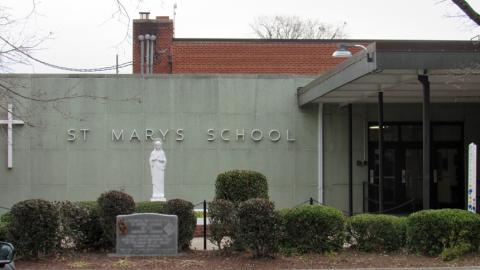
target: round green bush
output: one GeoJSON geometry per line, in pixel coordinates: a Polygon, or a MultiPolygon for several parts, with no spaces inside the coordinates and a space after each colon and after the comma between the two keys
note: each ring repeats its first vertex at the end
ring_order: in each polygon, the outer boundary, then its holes
{"type": "Polygon", "coordinates": [[[97,201],[83,201],[75,203],[85,210],[88,214],[87,222],[82,222],[80,228],[84,236],[83,241],[80,245],[80,248],[88,250],[102,250],[108,248],[110,244],[106,238],[103,231],[102,226],[100,222],[100,218],[99,209],[97,201]]]}
{"type": "Polygon", "coordinates": [[[237,204],[252,198],[263,198],[268,199],[268,185],[266,177],[262,174],[254,171],[240,170],[233,170],[222,173],[217,176],[215,187],[215,199],[222,199],[231,201],[237,204]]]}
{"type": "Polygon", "coordinates": [[[217,245],[219,249],[228,248],[232,245],[236,238],[236,229],[237,219],[236,208],[233,202],[226,200],[218,199],[213,201],[208,204],[208,212],[210,223],[210,241],[216,245],[217,245]],[[227,236],[230,240],[229,242],[224,242],[222,247],[222,240],[226,239],[227,236]]]}
{"type": "Polygon", "coordinates": [[[342,212],[332,207],[317,205],[310,205],[294,208],[281,210],[281,214],[283,218],[284,230],[285,235],[282,242],[282,246],[287,249],[293,249],[299,252],[327,252],[342,249],[345,239],[345,218],[342,212]]]}
{"type": "Polygon", "coordinates": [[[99,208],[100,223],[102,227],[103,232],[106,239],[109,247],[114,247],[115,243],[116,231],[116,216],[130,214],[135,212],[135,203],[132,197],[124,192],[118,191],[109,191],[100,195],[100,196],[97,200],[99,208]]]}
{"type": "Polygon", "coordinates": [[[196,224],[196,218],[193,209],[194,206],[191,202],[180,199],[174,199],[166,201],[168,202],[165,205],[165,213],[172,215],[177,215],[178,219],[178,229],[179,227],[178,236],[178,246],[179,250],[184,250],[188,249],[193,238],[196,224]]]}
{"type": "Polygon", "coordinates": [[[149,201],[145,201],[143,202],[137,202],[136,205],[136,213],[157,213],[161,214],[165,213],[165,202],[155,201],[153,202],[149,201]]]}
{"type": "Polygon", "coordinates": [[[406,225],[406,218],[387,215],[361,214],[349,218],[347,225],[347,235],[353,248],[366,252],[375,251],[379,252],[384,251],[392,251],[397,250],[403,247],[405,243],[406,225]]]}
{"type": "Polygon", "coordinates": [[[47,255],[54,251],[58,243],[58,230],[60,223],[57,208],[50,202],[40,199],[32,199],[30,200],[22,201],[14,205],[11,209],[11,219],[8,228],[8,238],[12,241],[18,253],[26,257],[33,258],[37,258],[43,255],[47,255]]]}
{"type": "Polygon", "coordinates": [[[82,228],[86,226],[90,221],[90,216],[88,210],[80,205],[69,201],[64,201],[60,202],[55,202],[59,215],[60,222],[59,233],[60,242],[59,243],[59,247],[63,249],[73,249],[80,250],[85,248],[84,244],[86,241],[86,235],[82,228]]]}
{"type": "Polygon", "coordinates": [[[408,216],[407,221],[407,246],[411,251],[428,255],[435,256],[439,255],[444,249],[468,245],[473,250],[478,250],[480,245],[480,218],[477,214],[471,213],[465,210],[455,209],[441,209],[437,210],[425,210],[414,213],[408,216]]]}
{"type": "Polygon", "coordinates": [[[242,244],[252,251],[254,257],[273,257],[278,250],[278,243],[280,235],[279,222],[279,218],[275,211],[273,202],[260,198],[256,198],[254,199],[250,199],[239,204],[238,211],[238,224],[239,228],[238,233],[238,237],[242,239],[242,244]]]}

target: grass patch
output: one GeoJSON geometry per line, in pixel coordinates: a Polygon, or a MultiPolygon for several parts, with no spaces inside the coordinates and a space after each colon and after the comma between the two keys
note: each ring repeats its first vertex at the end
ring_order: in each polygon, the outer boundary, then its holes
{"type": "MultiPolygon", "coordinates": [[[[198,218],[203,218],[203,211],[194,211],[195,217],[198,218]]],[[[207,212],[207,219],[208,217],[208,210],[207,212]]]]}
{"type": "Polygon", "coordinates": [[[70,268],[77,269],[86,268],[90,266],[90,263],[89,263],[85,261],[77,261],[73,262],[68,264],[68,265],[70,268]]]}
{"type": "Polygon", "coordinates": [[[126,258],[122,259],[117,260],[119,261],[114,262],[112,266],[116,268],[132,268],[136,266],[134,262],[131,261],[126,258]]]}

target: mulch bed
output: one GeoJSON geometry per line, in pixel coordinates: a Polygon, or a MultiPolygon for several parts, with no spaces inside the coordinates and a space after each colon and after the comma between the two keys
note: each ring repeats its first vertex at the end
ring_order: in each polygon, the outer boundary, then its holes
{"type": "Polygon", "coordinates": [[[414,255],[401,252],[384,254],[365,253],[349,250],[325,255],[314,254],[294,255],[290,256],[280,255],[273,259],[252,259],[248,253],[234,253],[226,255],[217,251],[190,251],[176,257],[130,257],[126,258],[110,257],[106,254],[92,253],[78,253],[61,256],[47,260],[34,261],[16,260],[17,269],[49,269],[53,270],[60,269],[167,269],[171,270],[180,269],[273,269],[344,268],[398,267],[435,267],[458,266],[480,266],[480,254],[469,254],[460,259],[444,263],[440,258],[434,258],[414,255]]]}

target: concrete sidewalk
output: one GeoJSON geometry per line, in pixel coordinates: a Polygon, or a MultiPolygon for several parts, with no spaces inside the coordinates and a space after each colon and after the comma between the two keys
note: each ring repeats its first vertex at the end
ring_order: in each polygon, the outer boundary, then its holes
{"type": "MultiPolygon", "coordinates": [[[[204,250],[204,241],[203,237],[196,237],[192,239],[192,240],[190,248],[193,250],[204,250]]],[[[207,250],[216,250],[218,249],[217,246],[210,242],[207,237],[207,250]]]]}

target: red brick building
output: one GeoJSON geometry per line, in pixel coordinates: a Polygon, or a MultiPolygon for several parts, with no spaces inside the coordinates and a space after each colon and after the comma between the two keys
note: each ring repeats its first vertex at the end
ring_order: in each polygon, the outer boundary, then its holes
{"type": "MultiPolygon", "coordinates": [[[[161,16],[149,20],[148,14],[142,14],[142,18],[133,21],[133,73],[141,73],[141,48],[146,36],[154,35],[153,66],[152,73],[222,73],[279,74],[299,74],[310,75],[321,74],[344,60],[330,56],[336,50],[338,42],[345,42],[345,40],[277,40],[255,39],[200,39],[174,38],[174,28],[173,21],[169,17],[161,16]],[[138,40],[140,35],[143,41],[138,40]]],[[[349,40],[349,42],[365,42],[367,41],[349,40]]],[[[144,49],[144,66],[147,61],[144,49]]]]}

